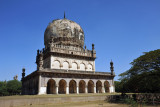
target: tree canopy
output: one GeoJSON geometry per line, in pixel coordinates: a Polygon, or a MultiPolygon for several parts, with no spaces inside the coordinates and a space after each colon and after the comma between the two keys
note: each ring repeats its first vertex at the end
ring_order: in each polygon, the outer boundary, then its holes
{"type": "Polygon", "coordinates": [[[121,91],[130,92],[147,92],[151,93],[160,92],[160,73],[160,49],[156,50],[148,52],[144,52],[144,54],[131,62],[131,68],[125,72],[120,74],[119,76],[121,77],[120,79],[120,83],[117,85],[123,85],[120,87],[122,87],[121,91]]]}
{"type": "Polygon", "coordinates": [[[20,94],[21,90],[21,82],[17,80],[11,80],[7,82],[7,90],[11,95],[15,95],[20,94]]]}
{"type": "Polygon", "coordinates": [[[16,80],[11,80],[9,81],[0,81],[0,96],[13,95],[21,94],[21,88],[22,86],[20,81],[16,80]]]}
{"type": "Polygon", "coordinates": [[[0,81],[0,96],[7,95],[9,94],[7,90],[6,83],[6,81],[2,82],[4,81],[0,81]]]}

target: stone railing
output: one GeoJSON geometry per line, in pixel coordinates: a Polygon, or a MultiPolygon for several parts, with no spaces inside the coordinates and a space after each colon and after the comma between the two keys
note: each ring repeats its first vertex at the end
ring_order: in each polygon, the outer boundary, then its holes
{"type": "Polygon", "coordinates": [[[94,53],[90,50],[85,50],[80,48],[74,47],[65,46],[61,45],[53,45],[50,47],[50,51],[53,52],[61,53],[70,54],[82,56],[91,57],[96,57],[96,54],[94,50],[94,53]],[[91,54],[93,53],[94,55],[91,54]]]}
{"type": "Polygon", "coordinates": [[[64,49],[77,51],[85,51],[85,50],[79,47],[70,46],[60,45],[56,44],[52,44],[51,47],[64,49]]]}

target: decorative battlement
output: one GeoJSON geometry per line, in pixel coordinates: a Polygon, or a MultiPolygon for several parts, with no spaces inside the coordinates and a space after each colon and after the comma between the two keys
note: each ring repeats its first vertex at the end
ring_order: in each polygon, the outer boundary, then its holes
{"type": "Polygon", "coordinates": [[[85,49],[84,49],[80,47],[68,46],[55,44],[51,44],[50,47],[49,47],[45,49],[44,48],[40,51],[41,50],[37,50],[37,56],[41,55],[39,54],[44,54],[48,52],[52,52],[59,53],[67,54],[80,56],[89,57],[96,58],[96,51],[94,50],[94,46],[92,43],[92,50],[90,50],[86,49],[86,47],[85,45],[85,49]]]}
{"type": "Polygon", "coordinates": [[[79,47],[68,46],[60,45],[55,44],[57,45],[52,44],[50,47],[50,52],[54,52],[59,53],[69,54],[81,56],[90,57],[96,58],[96,54],[95,50],[91,50],[83,49],[79,47]]]}

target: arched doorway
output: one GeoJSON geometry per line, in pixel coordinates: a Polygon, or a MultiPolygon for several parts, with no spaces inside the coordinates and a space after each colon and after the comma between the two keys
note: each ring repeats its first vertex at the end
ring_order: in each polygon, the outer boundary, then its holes
{"type": "Polygon", "coordinates": [[[85,93],[85,86],[86,84],[84,80],[81,80],[79,83],[79,93],[85,93]]]}
{"type": "Polygon", "coordinates": [[[109,83],[110,82],[106,81],[104,83],[105,92],[108,93],[109,93],[109,83]]]}
{"type": "Polygon", "coordinates": [[[62,79],[62,80],[59,81],[59,88],[58,93],[61,94],[66,94],[66,81],[62,79]]]}
{"type": "Polygon", "coordinates": [[[96,83],[96,93],[102,93],[102,83],[99,79],[96,83]]]}
{"type": "Polygon", "coordinates": [[[91,79],[88,83],[88,93],[94,93],[94,83],[91,79]]]}
{"type": "Polygon", "coordinates": [[[52,79],[50,79],[47,83],[47,94],[55,94],[56,92],[56,82],[52,79]]]}
{"type": "Polygon", "coordinates": [[[77,87],[76,82],[75,80],[71,80],[69,83],[69,93],[76,93],[76,85],[77,87]]]}

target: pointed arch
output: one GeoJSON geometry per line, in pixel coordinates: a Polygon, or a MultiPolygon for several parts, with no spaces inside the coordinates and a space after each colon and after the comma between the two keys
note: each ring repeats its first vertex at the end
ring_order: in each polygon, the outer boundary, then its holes
{"type": "Polygon", "coordinates": [[[77,85],[75,80],[71,80],[69,83],[69,93],[76,93],[77,92],[76,87],[77,89],[77,85]]]}
{"type": "Polygon", "coordinates": [[[85,88],[86,84],[84,80],[80,80],[82,81],[79,81],[79,93],[85,93],[85,88]]]}
{"type": "Polygon", "coordinates": [[[84,63],[80,63],[80,70],[85,70],[85,64],[84,63]]]}
{"type": "Polygon", "coordinates": [[[94,82],[91,80],[89,80],[88,83],[88,93],[94,93],[94,82]]]}
{"type": "Polygon", "coordinates": [[[74,63],[73,61],[71,70],[77,70],[78,69],[78,65],[75,61],[74,63]]]}
{"type": "Polygon", "coordinates": [[[60,61],[59,60],[55,60],[53,63],[53,65],[52,65],[54,69],[60,69],[60,61]]]}
{"type": "Polygon", "coordinates": [[[93,69],[93,65],[89,63],[88,66],[88,71],[92,71],[93,69]]]}
{"type": "Polygon", "coordinates": [[[110,86],[108,81],[105,81],[104,84],[105,92],[108,93],[110,92],[109,88],[110,86]]]}
{"type": "Polygon", "coordinates": [[[69,69],[69,62],[68,61],[64,61],[63,64],[63,69],[69,69]]]}
{"type": "Polygon", "coordinates": [[[102,93],[102,83],[99,79],[96,83],[96,93],[102,93]]]}
{"type": "Polygon", "coordinates": [[[51,79],[49,79],[47,83],[47,94],[55,94],[56,92],[56,84],[55,80],[51,79]]]}
{"type": "Polygon", "coordinates": [[[66,94],[66,90],[67,82],[63,79],[62,78],[59,82],[59,88],[58,93],[61,94],[66,94]]]}

